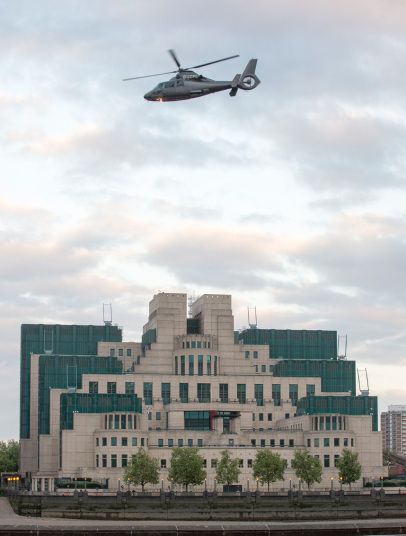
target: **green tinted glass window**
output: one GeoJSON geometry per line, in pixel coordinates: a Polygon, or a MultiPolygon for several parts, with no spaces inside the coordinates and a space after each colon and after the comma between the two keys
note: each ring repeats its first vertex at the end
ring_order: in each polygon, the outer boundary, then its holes
{"type": "Polygon", "coordinates": [[[180,401],[183,403],[188,403],[188,383],[180,383],[179,386],[179,393],[180,401]]]}
{"type": "Polygon", "coordinates": [[[198,383],[197,386],[197,395],[199,402],[210,402],[211,400],[211,385],[207,383],[198,383]]]}
{"type": "Polygon", "coordinates": [[[171,384],[169,383],[161,383],[161,395],[163,403],[164,404],[168,404],[170,403],[171,393],[171,384]]]}
{"type": "Polygon", "coordinates": [[[237,384],[237,398],[240,404],[245,404],[246,402],[246,384],[237,384]]]}

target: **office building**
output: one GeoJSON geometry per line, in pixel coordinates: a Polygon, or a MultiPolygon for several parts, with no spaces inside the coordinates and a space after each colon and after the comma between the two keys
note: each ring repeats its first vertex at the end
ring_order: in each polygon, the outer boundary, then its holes
{"type": "Polygon", "coordinates": [[[400,455],[406,456],[406,405],[390,405],[387,412],[381,412],[381,426],[383,446],[383,450],[388,450],[400,455]]]}
{"type": "Polygon", "coordinates": [[[21,470],[27,474],[34,490],[53,490],[60,479],[90,478],[116,490],[122,485],[124,469],[138,448],[143,447],[160,462],[160,486],[167,488],[171,449],[177,446],[197,446],[205,461],[208,489],[214,487],[216,461],[225,448],[240,461],[240,487],[252,488],[252,465],[259,448],[270,448],[288,460],[288,467],[285,480],[274,484],[274,488],[286,487],[297,480],[290,465],[296,448],[306,448],[322,462],[323,470],[322,487],[330,487],[332,479],[338,484],[335,462],[345,447],[358,451],[363,469],[362,480],[382,477],[382,441],[377,422],[377,398],[373,396],[356,396],[355,362],[337,357],[337,335],[336,331],[261,329],[254,326],[239,332],[235,331],[230,295],[205,294],[193,302],[188,315],[187,294],[159,293],[150,301],[149,314],[140,342],[124,342],[119,327],[107,324],[102,326],[23,325],[21,337],[21,470]]]}

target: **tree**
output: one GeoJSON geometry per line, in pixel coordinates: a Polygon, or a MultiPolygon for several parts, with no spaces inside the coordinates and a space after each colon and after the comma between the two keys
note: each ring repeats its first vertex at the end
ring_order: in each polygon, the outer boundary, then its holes
{"type": "Polygon", "coordinates": [[[268,487],[268,493],[269,491],[270,483],[285,479],[284,478],[284,472],[287,467],[287,461],[281,457],[279,453],[273,453],[270,449],[265,449],[257,452],[253,465],[253,474],[254,478],[258,479],[262,484],[266,483],[268,487]]]}
{"type": "Polygon", "coordinates": [[[230,455],[228,450],[221,451],[221,456],[220,460],[217,465],[216,472],[216,480],[221,484],[225,484],[229,486],[233,483],[238,481],[239,476],[240,472],[238,459],[232,459],[230,455]]]}
{"type": "Polygon", "coordinates": [[[0,472],[14,472],[18,471],[19,455],[19,445],[18,441],[14,440],[9,440],[8,442],[4,441],[0,441],[0,472]]]}
{"type": "Polygon", "coordinates": [[[351,484],[355,482],[361,478],[362,467],[358,459],[358,453],[350,451],[350,449],[344,448],[341,455],[336,462],[336,466],[339,471],[339,477],[342,483],[348,484],[351,490],[351,484]]]}
{"type": "Polygon", "coordinates": [[[169,471],[169,478],[173,483],[185,486],[187,492],[189,485],[201,485],[206,477],[206,472],[203,467],[204,462],[203,458],[199,455],[197,448],[193,447],[184,448],[179,447],[172,449],[171,463],[171,467],[169,471]]]}
{"type": "Polygon", "coordinates": [[[124,482],[136,485],[141,485],[142,489],[144,493],[144,487],[146,483],[157,484],[159,481],[159,468],[158,461],[154,458],[148,455],[143,448],[139,448],[136,454],[132,456],[129,466],[126,469],[124,475],[124,482]]]}
{"type": "Polygon", "coordinates": [[[299,449],[295,451],[294,457],[291,464],[293,469],[295,469],[296,476],[307,484],[308,489],[316,482],[320,483],[322,475],[322,467],[319,459],[312,456],[307,449],[299,449]]]}

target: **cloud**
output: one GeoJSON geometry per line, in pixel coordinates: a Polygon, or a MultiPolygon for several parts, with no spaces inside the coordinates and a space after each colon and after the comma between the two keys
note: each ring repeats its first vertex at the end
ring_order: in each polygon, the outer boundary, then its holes
{"type": "Polygon", "coordinates": [[[0,221],[4,227],[18,223],[23,223],[32,227],[33,223],[42,225],[50,222],[54,217],[51,211],[43,207],[35,206],[28,203],[13,202],[4,198],[0,198],[0,221]]]}
{"type": "Polygon", "coordinates": [[[353,287],[374,296],[381,301],[396,303],[403,300],[404,292],[402,287],[399,283],[406,268],[406,244],[404,239],[405,225],[405,219],[385,218],[371,214],[358,217],[345,216],[337,218],[328,233],[308,242],[300,253],[301,262],[312,268],[317,269],[321,279],[324,283],[353,287]]]}
{"type": "Polygon", "coordinates": [[[5,279],[12,280],[30,279],[38,277],[46,277],[50,275],[61,275],[65,273],[72,273],[80,271],[89,266],[89,264],[93,263],[94,259],[89,253],[74,251],[69,252],[57,245],[49,244],[28,244],[8,242],[3,242],[0,247],[0,255],[2,259],[0,267],[0,276],[5,279]]]}
{"type": "Polygon", "coordinates": [[[181,219],[192,220],[213,220],[221,217],[221,212],[217,209],[201,205],[201,201],[191,199],[190,201],[181,204],[168,201],[164,199],[155,198],[150,201],[151,209],[162,215],[172,216],[176,216],[181,219]]]}
{"type": "Polygon", "coordinates": [[[280,260],[272,255],[275,244],[273,239],[264,235],[249,233],[239,230],[222,229],[208,226],[195,226],[193,228],[166,233],[149,244],[145,258],[146,262],[164,267],[174,274],[179,280],[189,284],[196,284],[210,288],[263,288],[266,284],[267,272],[281,269],[280,260]]]}
{"type": "Polygon", "coordinates": [[[349,110],[342,106],[329,102],[310,111],[298,110],[268,119],[266,131],[273,139],[284,157],[294,168],[296,176],[314,189],[323,192],[337,192],[341,195],[346,192],[354,192],[359,196],[358,192],[365,196],[370,192],[390,187],[405,187],[406,160],[403,148],[406,140],[406,127],[398,120],[376,116],[367,112],[349,110]]]}
{"type": "Polygon", "coordinates": [[[239,222],[243,223],[252,224],[261,224],[270,222],[274,221],[278,219],[279,218],[270,214],[256,213],[247,213],[239,218],[239,222]]]}
{"type": "Polygon", "coordinates": [[[34,101],[28,95],[20,93],[21,94],[15,94],[10,92],[2,91],[0,93],[0,111],[4,111],[2,110],[14,107],[20,107],[26,105],[34,104],[34,101]]]}
{"type": "Polygon", "coordinates": [[[108,178],[109,182],[116,176],[118,171],[124,176],[121,181],[128,177],[137,178],[141,169],[159,166],[172,167],[193,167],[193,158],[200,168],[214,162],[226,165],[233,159],[235,165],[242,162],[244,157],[239,145],[222,138],[213,140],[187,128],[177,128],[178,119],[166,130],[161,128],[156,130],[151,128],[144,122],[139,124],[136,130],[130,121],[123,119],[112,125],[108,119],[101,119],[99,123],[74,125],[68,133],[62,135],[56,134],[48,135],[35,133],[35,138],[24,143],[9,134],[7,140],[19,144],[20,150],[41,158],[50,158],[64,162],[70,179],[82,180],[91,177],[96,177],[99,181],[108,178]]]}

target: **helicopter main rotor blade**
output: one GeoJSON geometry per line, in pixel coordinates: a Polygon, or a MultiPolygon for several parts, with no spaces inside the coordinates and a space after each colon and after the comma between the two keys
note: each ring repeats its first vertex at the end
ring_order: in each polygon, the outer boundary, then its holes
{"type": "Polygon", "coordinates": [[[179,71],[175,70],[177,71],[172,71],[161,73],[154,74],[141,76],[127,78],[122,80],[123,81],[128,81],[133,80],[146,78],[158,76],[162,76],[163,75],[176,73],[179,71]]]}
{"type": "Polygon", "coordinates": [[[174,50],[170,49],[168,51],[171,56],[175,62],[179,69],[177,70],[160,73],[140,76],[127,78],[123,79],[123,81],[127,81],[140,79],[171,74],[177,73],[182,71],[186,71],[190,69],[194,69],[225,61],[239,57],[239,55],[235,55],[228,57],[209,62],[186,68],[182,68],[174,50]]]}
{"type": "Polygon", "coordinates": [[[181,65],[174,50],[173,49],[169,49],[168,52],[171,56],[174,61],[179,69],[181,69],[181,65]]]}
{"type": "Polygon", "coordinates": [[[206,66],[220,62],[229,60],[235,58],[239,57],[239,55],[234,55],[229,57],[228,57],[213,61],[201,64],[183,69],[185,70],[198,68],[206,66]]]}

